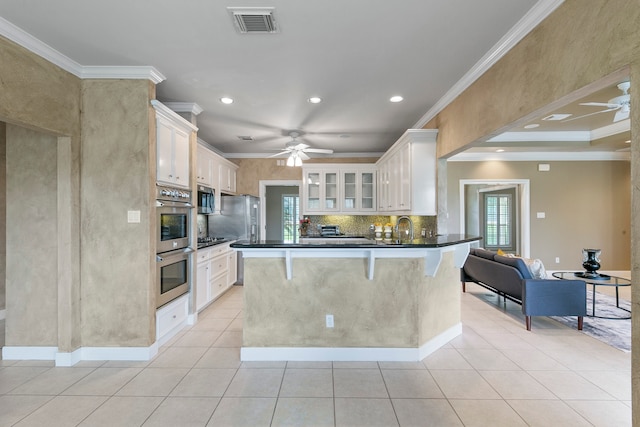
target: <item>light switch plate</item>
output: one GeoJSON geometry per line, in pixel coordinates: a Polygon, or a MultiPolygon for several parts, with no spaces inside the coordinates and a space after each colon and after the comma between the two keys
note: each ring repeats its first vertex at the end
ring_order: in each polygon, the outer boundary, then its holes
{"type": "Polygon", "coordinates": [[[544,219],[546,216],[545,212],[537,212],[536,217],[540,219],[544,219]]]}
{"type": "Polygon", "coordinates": [[[127,212],[127,215],[128,223],[140,223],[141,221],[141,214],[139,210],[131,211],[131,210],[127,212]]]}

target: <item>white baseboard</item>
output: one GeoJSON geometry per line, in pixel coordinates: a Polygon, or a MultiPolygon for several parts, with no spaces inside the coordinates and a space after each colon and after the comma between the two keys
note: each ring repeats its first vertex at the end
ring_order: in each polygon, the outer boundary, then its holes
{"type": "Polygon", "coordinates": [[[65,367],[72,366],[80,361],[89,360],[110,360],[145,361],[151,360],[158,352],[158,344],[155,343],[148,347],[84,347],[77,349],[72,352],[59,352],[57,347],[27,346],[6,346],[2,348],[2,358],[5,360],[51,360],[55,361],[55,366],[60,366],[65,367]]]}
{"type": "Polygon", "coordinates": [[[58,347],[48,346],[4,346],[2,349],[2,356],[3,360],[55,360],[55,356],[58,351],[58,347]]]}
{"type": "Polygon", "coordinates": [[[322,347],[241,347],[241,361],[394,361],[403,362],[420,361],[462,333],[462,324],[459,323],[440,334],[418,348],[394,348],[342,347],[338,348],[322,347]]]}

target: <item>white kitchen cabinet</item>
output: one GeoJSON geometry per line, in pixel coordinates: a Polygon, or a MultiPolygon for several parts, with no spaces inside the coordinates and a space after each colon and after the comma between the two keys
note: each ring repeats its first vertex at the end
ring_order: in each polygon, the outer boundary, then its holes
{"type": "Polygon", "coordinates": [[[234,285],[237,281],[238,276],[237,263],[237,252],[231,248],[227,256],[227,263],[228,267],[227,278],[227,286],[229,287],[234,285]]]}
{"type": "Polygon", "coordinates": [[[228,242],[200,249],[198,249],[196,257],[197,261],[195,293],[196,291],[196,310],[199,311],[216,299],[235,283],[237,275],[236,252],[230,248],[231,242],[228,242]]]}
{"type": "Polygon", "coordinates": [[[197,263],[196,272],[196,282],[195,286],[196,298],[196,310],[198,311],[205,307],[211,300],[210,288],[209,284],[210,280],[210,261],[212,253],[211,248],[198,249],[196,256],[197,263]]]}
{"type": "Polygon", "coordinates": [[[316,213],[334,213],[340,211],[340,198],[339,194],[340,188],[339,180],[340,174],[339,169],[334,168],[330,165],[325,165],[321,168],[303,168],[303,177],[304,181],[303,188],[303,211],[305,214],[316,213]]]}
{"type": "Polygon", "coordinates": [[[379,177],[378,182],[378,211],[393,214],[427,215],[432,216],[437,214],[436,185],[436,144],[437,130],[425,129],[410,129],[381,157],[376,164],[378,168],[379,177]]]}
{"type": "Polygon", "coordinates": [[[214,189],[214,181],[217,182],[217,176],[214,166],[214,159],[211,151],[198,144],[197,148],[196,175],[197,183],[214,189]],[[214,175],[216,179],[214,180],[214,175]]]}
{"type": "Polygon", "coordinates": [[[221,161],[218,162],[219,178],[219,185],[220,191],[226,193],[235,194],[236,190],[237,166],[225,159],[221,158],[221,161]]]}
{"type": "Polygon", "coordinates": [[[211,269],[210,292],[212,300],[215,299],[223,293],[228,287],[228,261],[227,254],[226,252],[211,259],[211,269]]]}
{"type": "Polygon", "coordinates": [[[353,167],[349,169],[341,169],[341,203],[340,208],[342,212],[376,212],[376,175],[375,166],[363,166],[353,167]]]}
{"type": "Polygon", "coordinates": [[[376,211],[377,186],[376,177],[376,167],[372,164],[323,164],[322,166],[314,165],[303,168],[303,214],[333,214],[337,213],[362,214],[368,214],[376,211]]]}
{"type": "Polygon", "coordinates": [[[192,132],[197,132],[197,127],[190,123],[157,100],[150,101],[156,112],[156,147],[157,159],[156,178],[158,182],[168,185],[185,188],[190,188],[189,168],[190,154],[190,137],[192,132]]]}
{"type": "Polygon", "coordinates": [[[156,341],[161,345],[177,334],[183,327],[187,325],[188,319],[188,295],[186,294],[163,306],[156,311],[156,341]]]}

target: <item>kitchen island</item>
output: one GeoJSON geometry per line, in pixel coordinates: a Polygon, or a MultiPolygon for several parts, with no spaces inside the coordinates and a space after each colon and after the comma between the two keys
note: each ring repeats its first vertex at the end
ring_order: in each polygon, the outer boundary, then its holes
{"type": "Polygon", "coordinates": [[[272,360],[415,361],[422,359],[461,333],[459,268],[463,265],[470,248],[478,245],[479,237],[463,235],[444,235],[402,242],[378,240],[350,239],[317,242],[309,241],[294,244],[275,241],[253,243],[240,241],[230,245],[234,250],[241,251],[244,259],[244,307],[242,361],[272,360]]]}

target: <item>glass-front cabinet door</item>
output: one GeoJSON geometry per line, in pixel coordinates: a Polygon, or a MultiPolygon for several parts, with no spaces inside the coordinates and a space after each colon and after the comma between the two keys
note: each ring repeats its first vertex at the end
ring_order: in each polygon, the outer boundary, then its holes
{"type": "Polygon", "coordinates": [[[320,192],[321,186],[320,182],[321,172],[308,172],[305,178],[306,194],[306,207],[305,205],[307,211],[321,211],[320,196],[320,192]]]}
{"type": "Polygon", "coordinates": [[[375,172],[363,172],[361,175],[361,186],[360,184],[361,193],[360,200],[361,210],[372,210],[372,211],[376,209],[375,200],[375,196],[376,192],[375,187],[375,172]]]}
{"type": "Polygon", "coordinates": [[[358,198],[357,197],[357,181],[356,176],[358,175],[354,172],[344,172],[342,176],[343,176],[343,185],[342,208],[344,210],[355,210],[357,205],[358,198]]]}
{"type": "Polygon", "coordinates": [[[338,172],[324,172],[325,183],[324,202],[324,211],[334,211],[339,209],[338,198],[338,172]]]}
{"type": "Polygon", "coordinates": [[[305,191],[304,198],[304,213],[317,213],[338,211],[340,202],[339,189],[339,175],[337,171],[313,169],[305,170],[304,177],[304,187],[305,191]]]}
{"type": "Polygon", "coordinates": [[[365,170],[342,170],[342,189],[341,210],[344,212],[357,212],[376,211],[376,204],[375,195],[376,193],[375,172],[369,168],[365,168],[365,170]]]}

